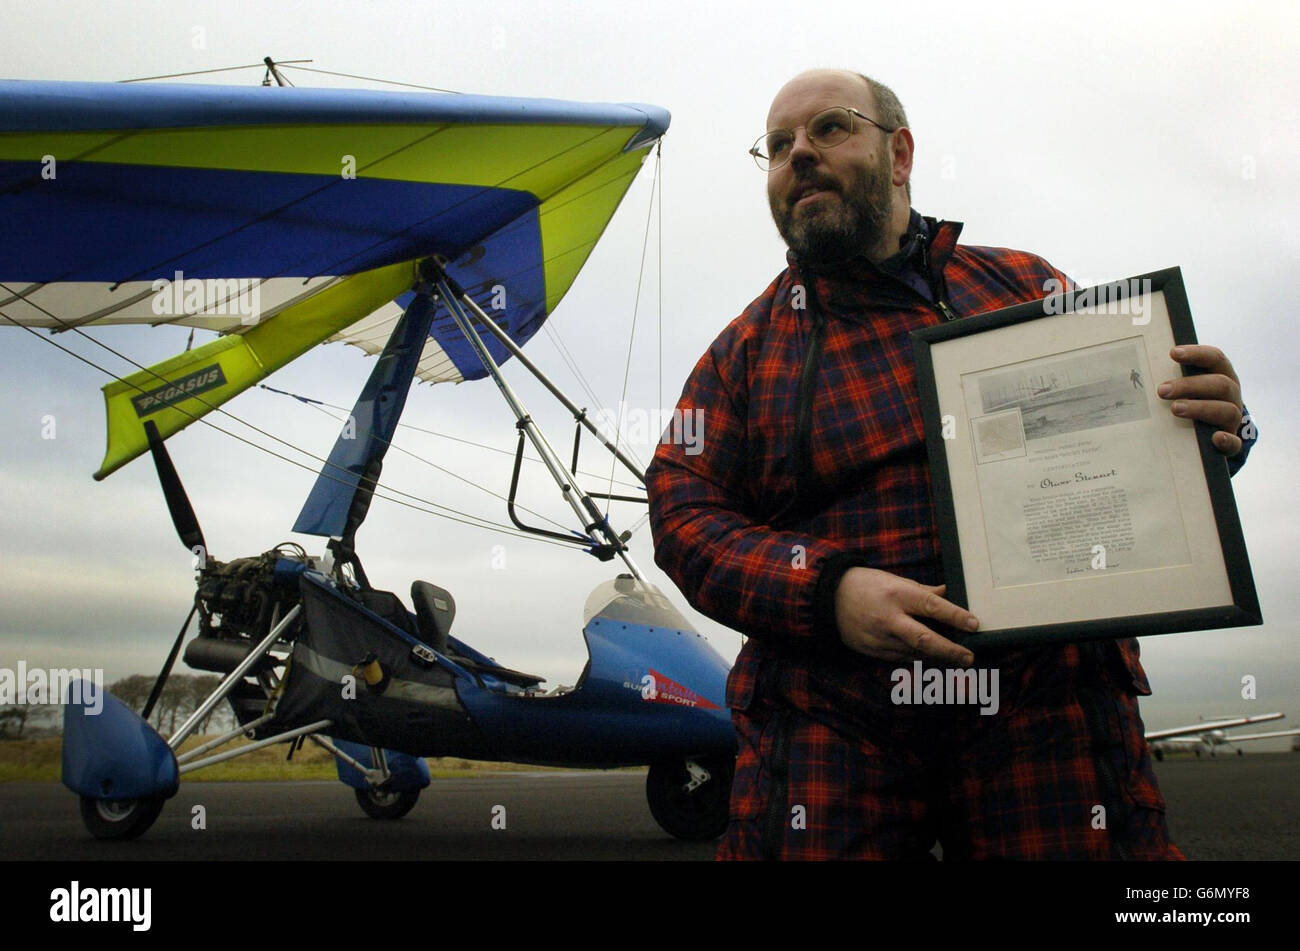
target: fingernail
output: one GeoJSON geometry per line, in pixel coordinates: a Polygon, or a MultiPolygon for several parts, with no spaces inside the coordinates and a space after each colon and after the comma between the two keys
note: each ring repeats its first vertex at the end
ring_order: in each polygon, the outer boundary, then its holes
{"type": "Polygon", "coordinates": [[[972,666],[974,658],[972,654],[968,652],[962,655],[961,661],[964,666],[972,666]]]}
{"type": "Polygon", "coordinates": [[[1171,382],[1164,382],[1158,388],[1158,394],[1162,397],[1168,397],[1172,391],[1173,388],[1171,382]]]}
{"type": "Polygon", "coordinates": [[[1185,351],[1183,347],[1175,347],[1172,352],[1175,359],[1181,358],[1185,355],[1185,351]]]}
{"type": "Polygon", "coordinates": [[[966,621],[966,625],[967,629],[972,631],[977,630],[979,626],[979,622],[977,618],[971,615],[966,621]]]}
{"type": "Polygon", "coordinates": [[[1172,407],[1172,412],[1176,415],[1182,416],[1186,414],[1187,410],[1187,404],[1183,401],[1176,401],[1172,407]]]}

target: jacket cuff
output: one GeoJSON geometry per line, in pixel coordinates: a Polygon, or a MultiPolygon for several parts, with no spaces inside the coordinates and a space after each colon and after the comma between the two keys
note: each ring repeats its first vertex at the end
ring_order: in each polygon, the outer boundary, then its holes
{"type": "Polygon", "coordinates": [[[850,568],[857,567],[871,567],[870,560],[862,554],[849,552],[830,556],[824,562],[813,594],[815,630],[818,637],[839,643],[840,636],[835,614],[835,596],[839,583],[850,568]]]}
{"type": "Polygon", "coordinates": [[[1243,445],[1241,452],[1234,456],[1227,459],[1229,475],[1235,475],[1245,464],[1250,451],[1258,439],[1258,431],[1255,423],[1248,409],[1243,404],[1243,414],[1241,423],[1237,432],[1238,437],[1242,439],[1243,445]]]}

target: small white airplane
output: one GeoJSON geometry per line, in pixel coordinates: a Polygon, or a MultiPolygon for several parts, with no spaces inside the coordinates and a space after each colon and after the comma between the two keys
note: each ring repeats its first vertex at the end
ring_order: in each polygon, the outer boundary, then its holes
{"type": "Polygon", "coordinates": [[[1250,734],[1228,734],[1226,730],[1251,724],[1276,720],[1284,718],[1284,713],[1269,713],[1259,715],[1204,721],[1194,725],[1149,732],[1144,735],[1156,760],[1163,760],[1165,753],[1181,749],[1192,749],[1199,758],[1204,751],[1215,757],[1217,747],[1227,747],[1242,755],[1244,751],[1234,744],[1242,742],[1288,736],[1300,736],[1300,729],[1250,734]]]}

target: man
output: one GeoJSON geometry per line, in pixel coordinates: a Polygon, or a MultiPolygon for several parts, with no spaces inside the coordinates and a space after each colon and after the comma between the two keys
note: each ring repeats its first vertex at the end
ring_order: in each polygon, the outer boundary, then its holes
{"type": "MultiPolygon", "coordinates": [[[[999,673],[998,712],[988,717],[972,706],[895,706],[891,673],[904,662],[970,666],[974,658],[960,636],[979,627],[976,617],[945,599],[909,334],[919,327],[1036,299],[1064,276],[1035,255],[955,244],[960,225],[923,218],[909,207],[914,142],[901,106],[889,89],[859,74],[819,69],[799,75],[779,90],[754,153],[766,173],[771,213],[789,249],[787,269],[718,337],[688,379],[678,408],[703,411],[703,451],[687,455],[680,440],[663,441],[647,474],[657,561],[697,609],[749,636],[727,683],[740,748],[728,829],[719,858],[926,858],[938,840],[946,858],[1182,858],[1168,836],[1135,698],[1150,693],[1133,639],[1005,652],[987,660],[999,673]]],[[[1173,359],[1211,372],[1164,383],[1158,391],[1176,414],[1215,425],[1214,445],[1238,466],[1243,459],[1241,390],[1228,360],[1212,346],[1177,347],[1173,359]]]]}

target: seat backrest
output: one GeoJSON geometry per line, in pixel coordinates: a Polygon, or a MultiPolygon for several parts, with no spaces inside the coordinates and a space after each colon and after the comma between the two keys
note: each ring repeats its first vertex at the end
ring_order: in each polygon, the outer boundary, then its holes
{"type": "Polygon", "coordinates": [[[425,581],[414,581],[411,588],[411,595],[415,608],[420,630],[420,636],[436,650],[443,654],[447,651],[449,633],[455,614],[455,602],[450,593],[444,589],[425,581]]]}
{"type": "Polygon", "coordinates": [[[393,592],[374,590],[365,590],[357,593],[361,603],[368,609],[409,634],[414,635],[418,634],[411,622],[410,615],[398,596],[393,592]]]}

